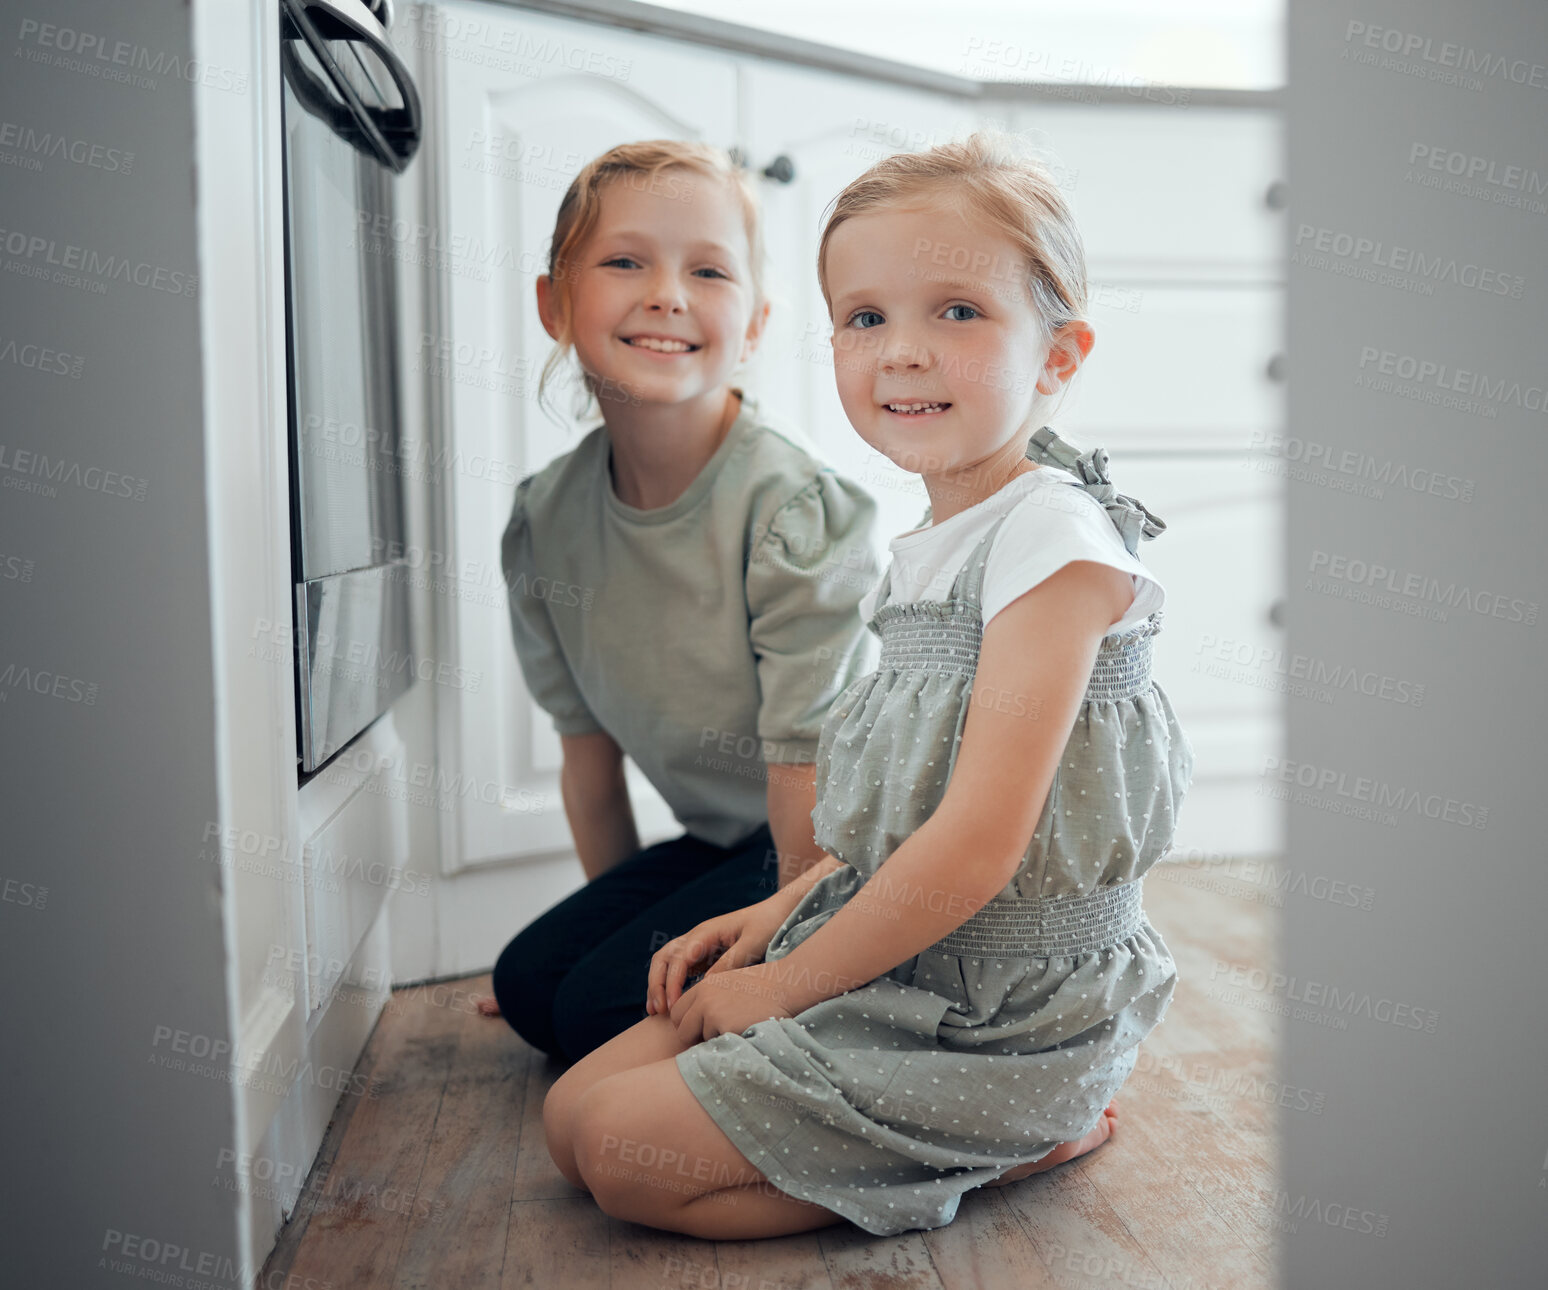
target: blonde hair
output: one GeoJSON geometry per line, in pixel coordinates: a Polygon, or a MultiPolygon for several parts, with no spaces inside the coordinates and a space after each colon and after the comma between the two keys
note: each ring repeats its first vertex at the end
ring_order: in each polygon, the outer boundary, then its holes
{"type": "Polygon", "coordinates": [[[1030,154],[1021,139],[1000,132],[980,130],[964,138],[914,153],[900,153],[881,160],[845,187],[832,203],[818,248],[817,274],[830,317],[833,309],[826,273],[826,256],[832,235],[846,220],[875,211],[930,204],[966,209],[987,219],[1010,238],[1030,266],[1025,284],[1040,320],[1043,341],[1051,349],[1059,344],[1059,333],[1070,321],[1083,320],[1088,306],[1088,281],[1083,240],[1049,166],[1030,154]]]}
{"type": "MultiPolygon", "coordinates": [[[[663,172],[678,169],[729,184],[739,202],[748,244],[754,313],[765,303],[762,232],[757,194],[747,174],[724,149],[696,141],[649,140],[618,145],[590,161],[575,176],[560,203],[550,246],[547,271],[551,284],[551,302],[560,335],[540,374],[538,393],[540,401],[550,380],[574,347],[570,321],[571,292],[576,274],[576,257],[599,220],[602,192],[610,183],[648,181],[654,185],[663,172]]],[[[581,371],[581,382],[586,394],[586,406],[576,413],[585,417],[600,392],[591,374],[581,371]]]]}

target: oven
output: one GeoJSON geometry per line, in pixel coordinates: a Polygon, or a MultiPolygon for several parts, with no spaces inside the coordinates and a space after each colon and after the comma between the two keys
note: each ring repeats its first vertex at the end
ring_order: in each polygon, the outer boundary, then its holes
{"type": "Polygon", "coordinates": [[[411,652],[400,431],[396,282],[390,242],[371,233],[391,226],[395,181],[417,150],[421,132],[420,104],[412,80],[387,38],[391,0],[280,0],[291,520],[299,773],[303,779],[323,766],[411,686],[419,667],[411,652]]]}

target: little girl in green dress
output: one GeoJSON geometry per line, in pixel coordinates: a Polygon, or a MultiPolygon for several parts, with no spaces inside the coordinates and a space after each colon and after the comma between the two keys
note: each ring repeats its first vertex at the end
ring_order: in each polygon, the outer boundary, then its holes
{"type": "Polygon", "coordinates": [[[827,857],[773,898],[707,921],[660,949],[651,965],[647,1017],[568,1071],[550,1090],[543,1114],[557,1166],[612,1216],[701,1237],[732,1240],[805,1231],[846,1219],[877,1235],[949,1224],[967,1190],[1033,1173],[1099,1145],[1112,1131],[1112,1099],[1174,994],[1176,964],[1142,907],[1142,875],[1170,849],[1194,754],[1150,665],[1165,592],[1136,554],[1165,524],[1113,486],[1102,449],[1078,452],[1042,423],[1047,409],[1092,347],[1082,241],[1049,172],[1001,140],[981,136],[880,162],[840,193],[822,236],[818,270],[833,323],[836,382],[847,417],[864,441],[925,481],[932,523],[893,539],[891,567],[859,609],[881,641],[879,666],[840,694],[820,731],[815,838],[827,857]]]}

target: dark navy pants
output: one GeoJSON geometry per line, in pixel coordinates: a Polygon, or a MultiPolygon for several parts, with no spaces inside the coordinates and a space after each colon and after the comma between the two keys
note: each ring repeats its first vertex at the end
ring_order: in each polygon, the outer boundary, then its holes
{"type": "Polygon", "coordinates": [[[778,890],[778,869],[771,833],[766,824],[728,849],[687,834],[637,851],[544,913],[510,941],[493,968],[493,989],[505,1019],[529,1045],[571,1064],[646,1017],[645,1005],[650,959],[662,945],[707,919],[758,902],[778,890]]]}

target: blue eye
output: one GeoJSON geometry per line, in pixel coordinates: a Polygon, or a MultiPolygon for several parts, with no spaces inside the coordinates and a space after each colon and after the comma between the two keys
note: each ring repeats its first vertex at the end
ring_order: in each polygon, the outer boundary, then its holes
{"type": "Polygon", "coordinates": [[[603,267],[639,267],[638,263],[630,256],[619,255],[608,259],[603,262],[603,267]]]}
{"type": "Polygon", "coordinates": [[[855,312],[849,319],[849,325],[861,329],[868,329],[882,324],[886,321],[878,311],[866,309],[862,309],[855,312]]]}
{"type": "Polygon", "coordinates": [[[695,270],[695,274],[701,274],[712,275],[716,278],[729,280],[729,276],[717,268],[707,267],[706,268],[695,270]]]}
{"type": "Polygon", "coordinates": [[[946,309],[946,315],[954,321],[966,321],[980,316],[977,310],[971,306],[963,304],[954,304],[946,309]],[[967,316],[953,316],[953,311],[964,310],[967,316]]]}

